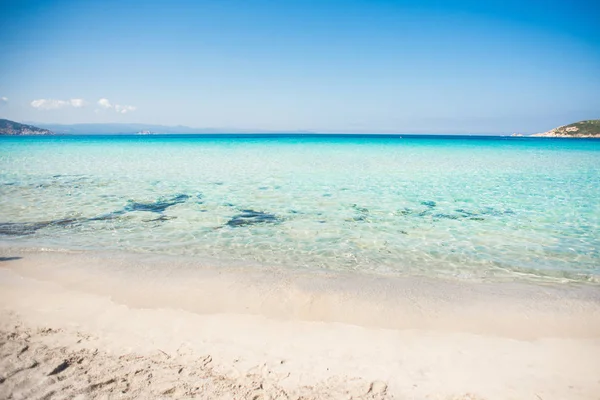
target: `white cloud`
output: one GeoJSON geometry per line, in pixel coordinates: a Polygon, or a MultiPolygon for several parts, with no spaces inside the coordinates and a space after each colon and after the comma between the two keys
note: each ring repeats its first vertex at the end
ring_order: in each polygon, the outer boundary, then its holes
{"type": "MultiPolygon", "coordinates": [[[[112,104],[109,100],[105,98],[100,98],[97,103],[101,108],[108,109],[112,109],[116,112],[121,114],[125,114],[136,110],[135,106],[128,105],[112,104]]],[[[97,112],[99,111],[98,109],[97,112]]]]}
{"type": "Polygon", "coordinates": [[[8,101],[8,98],[4,96],[0,98],[0,102],[5,103],[9,102],[8,101]]]}
{"type": "Polygon", "coordinates": [[[100,98],[97,103],[100,107],[108,109],[113,107],[109,100],[105,98],[100,98]]]}
{"type": "Polygon", "coordinates": [[[82,99],[59,100],[55,99],[37,99],[30,102],[31,106],[37,109],[44,110],[49,110],[58,109],[66,107],[70,107],[79,108],[84,107],[87,103],[82,99]]]}
{"type": "Polygon", "coordinates": [[[128,105],[123,106],[119,105],[115,105],[115,111],[119,113],[124,114],[128,112],[135,111],[137,107],[128,105]]]}
{"type": "Polygon", "coordinates": [[[70,104],[72,107],[79,108],[83,107],[88,104],[82,99],[72,99],[70,100],[70,104]]]}
{"type": "Polygon", "coordinates": [[[51,109],[56,109],[64,107],[67,103],[66,101],[51,99],[39,99],[31,101],[31,106],[38,109],[50,110],[51,109]]]}

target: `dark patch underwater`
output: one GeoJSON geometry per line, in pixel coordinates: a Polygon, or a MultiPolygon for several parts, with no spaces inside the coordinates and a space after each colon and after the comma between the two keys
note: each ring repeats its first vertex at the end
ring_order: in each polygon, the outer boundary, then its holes
{"type": "Polygon", "coordinates": [[[230,219],[226,224],[226,226],[233,227],[239,227],[257,224],[272,223],[277,223],[281,222],[280,218],[273,214],[266,213],[261,211],[250,210],[244,210],[239,214],[230,219]]]}
{"type": "Polygon", "coordinates": [[[52,226],[66,226],[74,224],[79,221],[76,219],[60,219],[51,221],[37,222],[14,223],[8,222],[4,223],[0,223],[0,235],[13,236],[22,236],[34,234],[36,232],[41,229],[52,226]]]}

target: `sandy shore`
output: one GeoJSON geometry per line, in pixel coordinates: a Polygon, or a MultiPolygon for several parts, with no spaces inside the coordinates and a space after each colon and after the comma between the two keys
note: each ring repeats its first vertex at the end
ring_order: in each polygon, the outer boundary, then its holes
{"type": "Polygon", "coordinates": [[[600,294],[597,287],[546,286],[506,283],[467,283],[295,271],[199,265],[198,261],[137,255],[44,252],[0,247],[0,399],[74,398],[224,398],[237,399],[298,398],[501,399],[600,399],[600,294]]]}

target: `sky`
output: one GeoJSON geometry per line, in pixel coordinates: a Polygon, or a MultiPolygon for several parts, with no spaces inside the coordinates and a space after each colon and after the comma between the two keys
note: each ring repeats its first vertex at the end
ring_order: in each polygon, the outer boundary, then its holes
{"type": "Polygon", "coordinates": [[[600,118],[600,1],[497,1],[271,0],[118,0],[37,0],[0,0],[0,118],[39,123],[140,123],[264,131],[297,131],[367,133],[466,133],[495,134],[540,132],[579,120],[600,118]]]}

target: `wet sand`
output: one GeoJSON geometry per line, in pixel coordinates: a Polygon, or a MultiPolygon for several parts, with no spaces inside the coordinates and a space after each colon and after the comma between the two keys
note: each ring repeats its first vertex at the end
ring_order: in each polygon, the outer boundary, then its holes
{"type": "Polygon", "coordinates": [[[600,384],[600,292],[597,286],[537,285],[506,283],[463,282],[271,268],[211,265],[192,259],[125,254],[56,252],[5,247],[0,248],[0,327],[2,335],[0,350],[0,398],[356,398],[461,399],[599,399],[600,384]]]}

